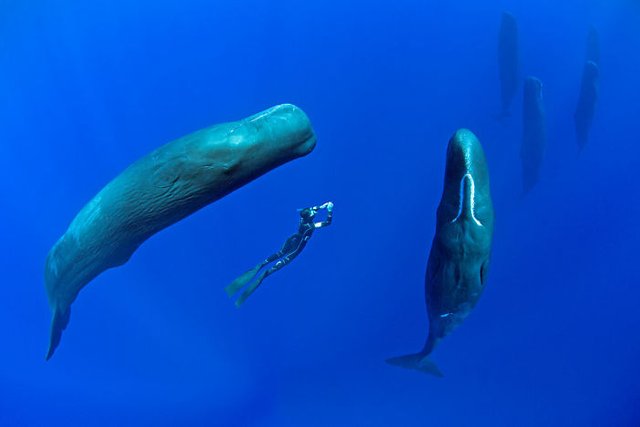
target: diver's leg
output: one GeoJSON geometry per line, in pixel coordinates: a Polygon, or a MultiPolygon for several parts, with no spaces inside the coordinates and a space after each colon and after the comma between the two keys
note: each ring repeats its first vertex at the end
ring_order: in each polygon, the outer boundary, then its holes
{"type": "Polygon", "coordinates": [[[278,259],[282,256],[279,252],[269,256],[262,262],[258,264],[251,269],[247,271],[237,278],[229,285],[225,288],[226,294],[230,297],[240,290],[243,287],[254,278],[263,267],[268,264],[278,259]]]}

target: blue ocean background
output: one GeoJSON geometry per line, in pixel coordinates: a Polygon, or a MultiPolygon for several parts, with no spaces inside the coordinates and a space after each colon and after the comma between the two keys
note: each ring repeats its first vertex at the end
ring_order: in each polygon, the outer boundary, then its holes
{"type": "Polygon", "coordinates": [[[0,426],[640,426],[640,344],[640,194],[637,174],[640,155],[640,2],[627,0],[503,1],[238,1],[4,1],[0,1],[0,272],[0,426]],[[123,267],[104,272],[80,293],[58,352],[45,363],[50,317],[43,277],[45,255],[83,205],[125,167],[161,144],[215,123],[236,120],[285,101],[296,104],[309,114],[319,140],[314,152],[277,169],[149,239],[123,267]],[[446,375],[443,379],[387,365],[384,359],[420,350],[427,333],[424,274],[442,188],[446,144],[451,134],[461,126],[473,130],[483,144],[489,163],[496,216],[493,256],[487,289],[471,316],[434,351],[433,358],[446,375]],[[496,39],[502,11],[511,11],[519,21],[522,78],[531,74],[543,80],[549,141],[538,186],[524,197],[521,188],[521,90],[506,121],[495,120],[500,108],[496,39]],[[334,224],[317,232],[303,253],[291,264],[268,279],[239,310],[223,293],[227,283],[277,249],[297,227],[297,209],[329,200],[335,203],[334,224]],[[599,29],[601,45],[600,96],[588,146],[578,155],[573,124],[589,26],[599,29]]]}

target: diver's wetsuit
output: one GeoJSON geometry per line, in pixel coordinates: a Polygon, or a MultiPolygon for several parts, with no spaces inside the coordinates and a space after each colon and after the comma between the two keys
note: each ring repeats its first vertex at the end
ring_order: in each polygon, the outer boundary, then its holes
{"type": "Polygon", "coordinates": [[[266,277],[282,268],[297,256],[304,248],[315,230],[330,225],[332,220],[333,210],[333,202],[327,202],[319,206],[316,206],[300,210],[300,220],[297,232],[287,239],[279,251],[267,257],[264,261],[242,275],[238,278],[225,289],[230,297],[255,278],[259,271],[268,264],[275,262],[271,267],[263,271],[257,278],[240,296],[235,302],[236,306],[241,305],[257,288],[266,277]],[[320,222],[314,222],[313,220],[320,210],[327,210],[327,216],[325,220],[320,222]]]}

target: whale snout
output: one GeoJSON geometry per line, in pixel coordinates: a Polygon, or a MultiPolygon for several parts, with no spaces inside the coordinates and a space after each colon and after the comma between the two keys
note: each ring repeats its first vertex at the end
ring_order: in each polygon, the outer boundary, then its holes
{"type": "Polygon", "coordinates": [[[298,107],[292,104],[280,104],[248,118],[247,122],[253,124],[261,129],[267,139],[273,143],[281,145],[283,149],[292,152],[298,156],[303,156],[310,153],[315,147],[316,143],[316,137],[309,119],[307,115],[298,107]]]}
{"type": "Polygon", "coordinates": [[[449,178],[456,181],[460,181],[464,175],[471,174],[475,164],[479,161],[484,162],[484,156],[482,152],[482,148],[476,136],[469,129],[458,129],[450,139],[447,154],[447,159],[446,166],[448,174],[452,174],[449,178]]]}
{"type": "Polygon", "coordinates": [[[535,98],[541,97],[543,85],[541,81],[537,77],[530,76],[525,79],[525,93],[529,93],[535,98]]]}
{"type": "Polygon", "coordinates": [[[449,142],[445,172],[445,182],[441,204],[439,210],[439,218],[448,223],[456,223],[463,218],[467,223],[481,226],[490,225],[492,221],[490,212],[492,212],[490,196],[489,179],[485,157],[481,144],[475,135],[469,129],[460,129],[454,133],[449,142]]]}

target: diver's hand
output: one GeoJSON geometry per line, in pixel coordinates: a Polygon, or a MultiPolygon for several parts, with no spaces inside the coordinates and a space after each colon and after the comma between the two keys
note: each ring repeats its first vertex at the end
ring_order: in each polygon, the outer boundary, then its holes
{"type": "Polygon", "coordinates": [[[329,201],[323,204],[318,207],[320,209],[327,209],[328,211],[332,211],[334,205],[333,202],[329,201]]]}
{"type": "Polygon", "coordinates": [[[331,224],[332,220],[333,212],[332,214],[333,206],[334,206],[332,202],[328,201],[321,205],[316,207],[315,206],[315,211],[326,210],[326,218],[324,221],[316,222],[314,224],[315,229],[320,228],[327,226],[331,224]]]}

